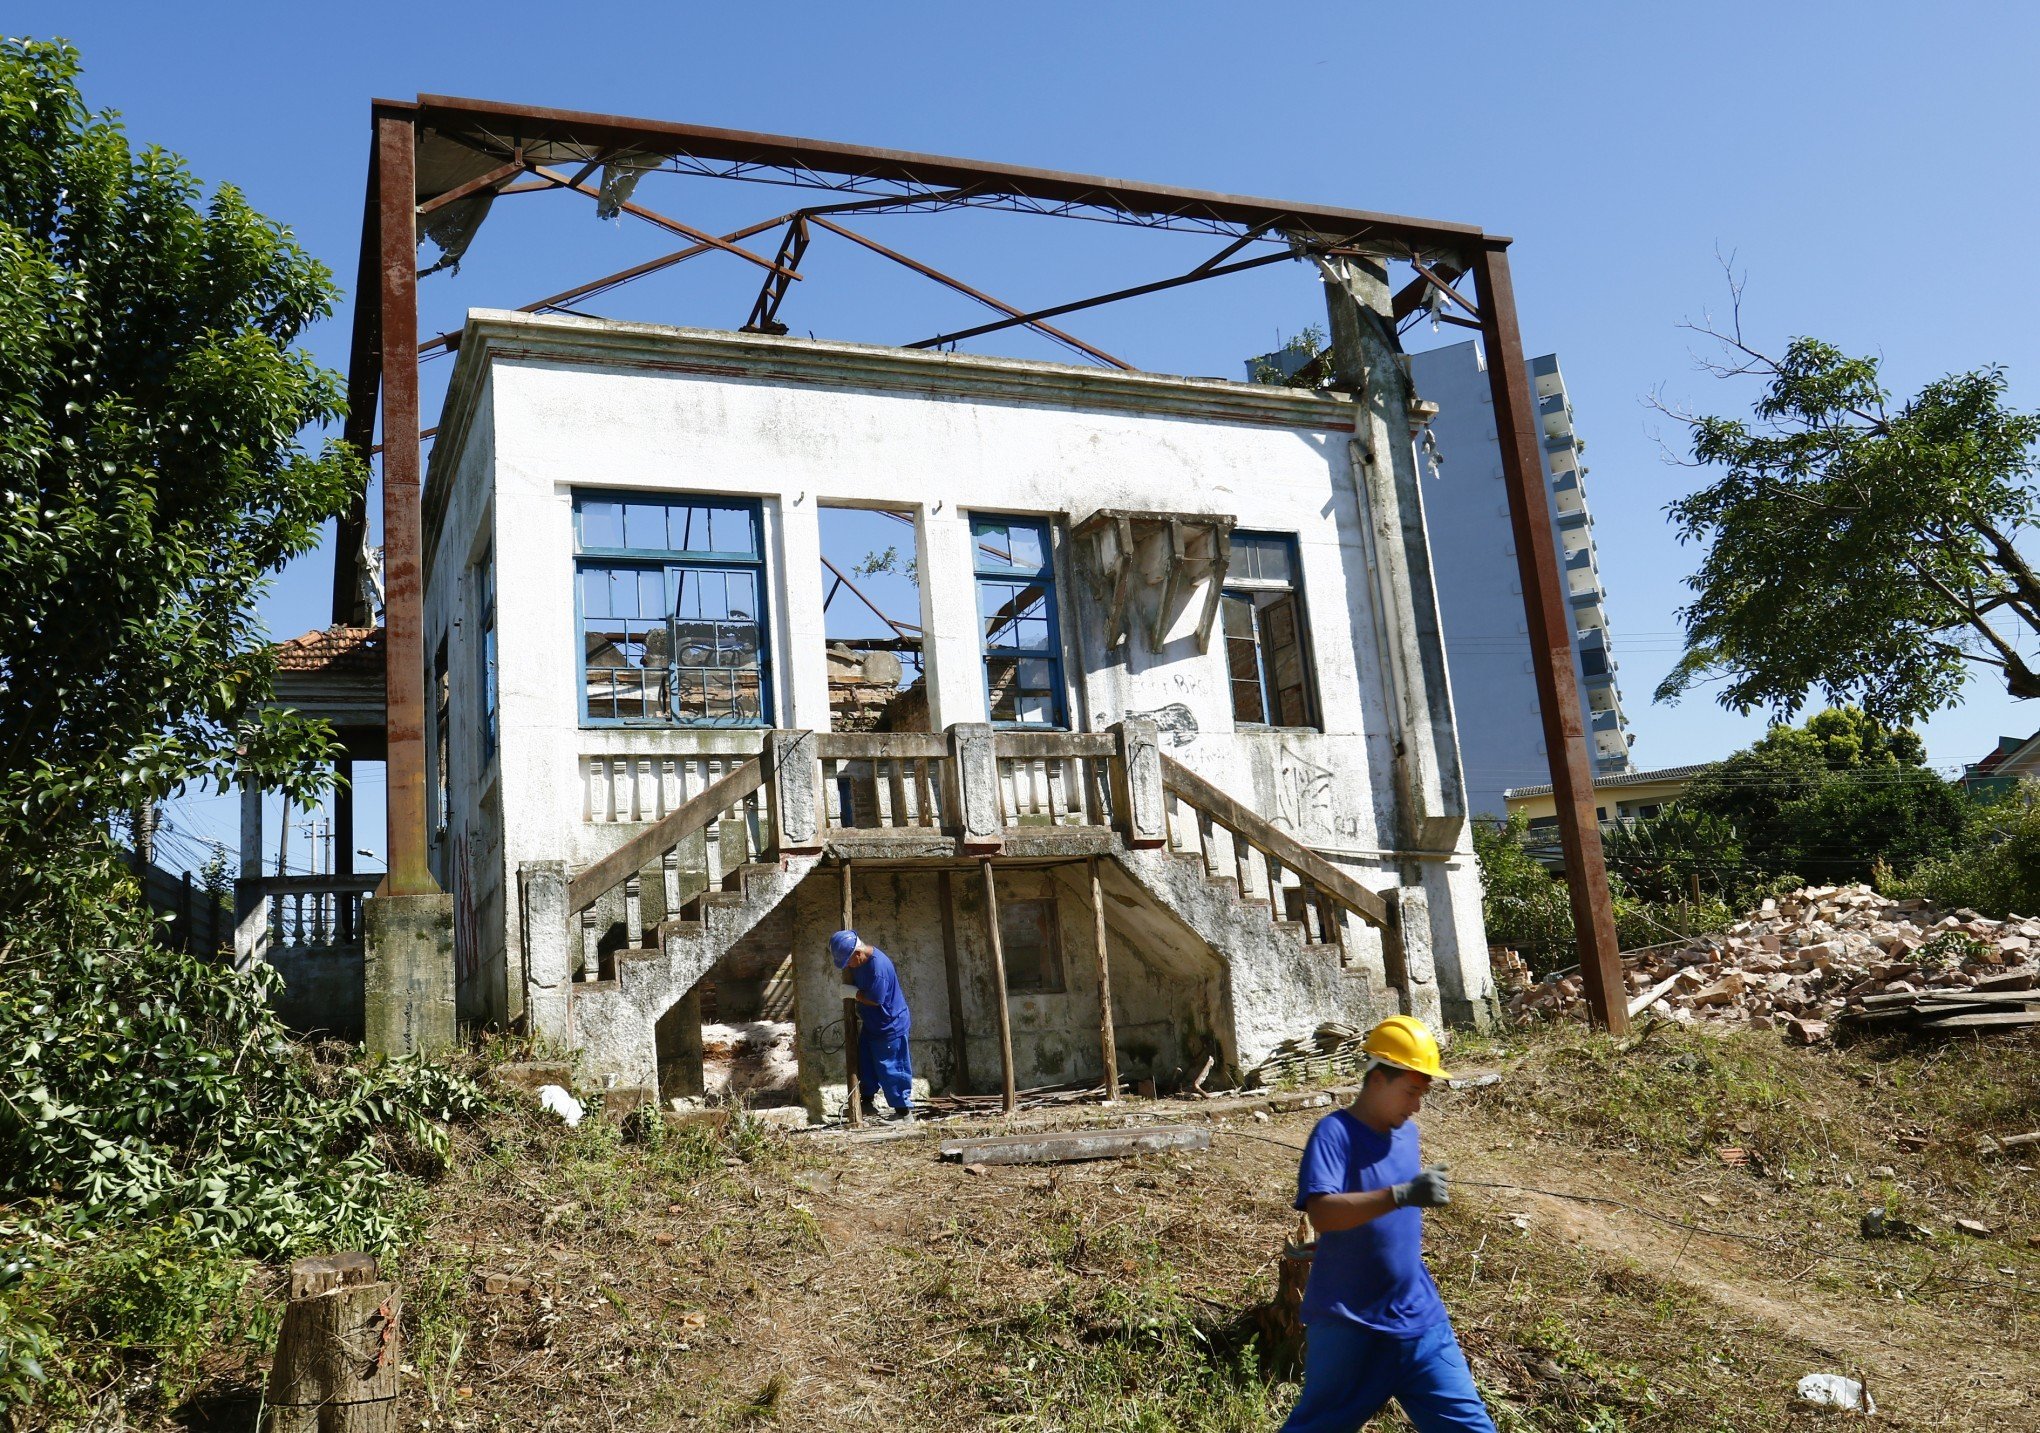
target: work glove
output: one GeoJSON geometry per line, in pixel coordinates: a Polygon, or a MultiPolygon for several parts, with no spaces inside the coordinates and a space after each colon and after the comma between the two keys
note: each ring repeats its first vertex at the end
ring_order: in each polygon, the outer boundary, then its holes
{"type": "Polygon", "coordinates": [[[1450,1195],[1447,1187],[1446,1166],[1441,1164],[1424,1169],[1410,1181],[1390,1186],[1395,1207],[1436,1208],[1450,1203],[1450,1195]]]}

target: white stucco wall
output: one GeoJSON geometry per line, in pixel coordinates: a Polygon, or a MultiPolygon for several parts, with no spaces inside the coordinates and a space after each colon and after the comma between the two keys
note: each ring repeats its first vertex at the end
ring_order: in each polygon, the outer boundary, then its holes
{"type": "MultiPolygon", "coordinates": [[[[499,971],[517,958],[515,872],[526,861],[588,862],[683,796],[688,766],[711,753],[756,751],[757,732],[582,728],[577,691],[572,495],[575,488],[726,494],[761,500],[776,725],[821,728],[828,724],[818,505],[878,504],[915,514],[933,726],[986,719],[967,519],[973,511],[1048,516],[1058,525],[1058,591],[1072,727],[1097,730],[1122,717],[1180,706],[1194,721],[1163,749],[1380,889],[1399,881],[1384,685],[1359,508],[1348,466],[1349,402],[1286,390],[800,340],[480,312],[470,316],[428,480],[428,660],[440,626],[459,615],[458,577],[486,525],[497,554],[500,780],[462,796],[485,845],[502,915],[488,955],[499,971]],[[1235,731],[1219,640],[1198,651],[1193,600],[1157,655],[1139,637],[1107,653],[1097,601],[1075,570],[1069,530],[1098,508],[1229,514],[1241,529],[1295,535],[1322,731],[1235,731]],[[599,756],[655,763],[590,799],[587,763],[599,756]]],[[[1433,942],[1448,1005],[1486,992],[1485,948],[1468,837],[1450,859],[1421,863],[1434,914],[1433,942]]],[[[450,643],[457,721],[474,719],[461,685],[476,669],[458,634],[450,643]]],[[[456,786],[490,782],[455,759],[456,786]]],[[[457,733],[456,752],[478,752],[478,736],[457,733]]]]}

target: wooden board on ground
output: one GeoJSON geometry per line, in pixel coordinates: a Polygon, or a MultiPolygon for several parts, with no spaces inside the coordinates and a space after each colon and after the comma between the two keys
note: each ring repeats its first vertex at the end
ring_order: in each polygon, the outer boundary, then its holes
{"type": "Polygon", "coordinates": [[[2040,1011],[2019,1011],[1953,1015],[1948,1017],[1925,1020],[1916,1028],[1935,1031],[1957,1029],[1999,1028],[2040,1024],[2040,1011]]]}
{"type": "Polygon", "coordinates": [[[945,1141],[938,1147],[942,1158],[968,1164],[1012,1164],[1057,1163],[1119,1158],[1167,1150],[1208,1150],[1212,1136],[1209,1128],[1178,1126],[1157,1127],[1062,1131],[945,1141]]]}

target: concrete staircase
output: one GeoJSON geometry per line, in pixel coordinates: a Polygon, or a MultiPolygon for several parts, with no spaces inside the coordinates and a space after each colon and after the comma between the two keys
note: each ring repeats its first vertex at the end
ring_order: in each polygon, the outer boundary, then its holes
{"type": "MultiPolygon", "coordinates": [[[[1153,903],[1219,956],[1226,968],[1235,1047],[1230,1053],[1241,1069],[1252,1069],[1286,1039],[1310,1036],[1322,1022],[1334,1019],[1361,1026],[1405,1008],[1403,996],[1385,981],[1379,960],[1349,959],[1346,942],[1367,939],[1363,931],[1292,907],[1278,918],[1264,896],[1242,896],[1237,878],[1212,872],[1204,853],[1163,848],[1129,849],[1121,845],[1114,852],[1115,863],[1153,903]]],[[[1432,994],[1428,1002],[1418,995],[1408,1013],[1436,1020],[1435,985],[1422,986],[1432,994]]]]}
{"type": "Polygon", "coordinates": [[[584,1051],[588,1073],[605,1080],[612,1075],[618,1088],[653,1091],[658,1087],[657,1021],[710,972],[720,958],[794,891],[819,862],[819,855],[788,855],[775,863],[753,862],[728,872],[721,889],[702,892],[684,905],[680,914],[658,924],[654,947],[616,952],[612,978],[576,982],[571,989],[570,1043],[584,1051]]]}

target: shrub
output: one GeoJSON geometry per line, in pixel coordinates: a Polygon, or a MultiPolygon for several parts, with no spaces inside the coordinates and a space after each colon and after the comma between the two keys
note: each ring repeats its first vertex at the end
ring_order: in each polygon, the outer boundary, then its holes
{"type": "Polygon", "coordinates": [[[2014,914],[2040,914],[2040,784],[2026,783],[1996,803],[1978,809],[1961,850],[1924,860],[1902,877],[1881,879],[1878,888],[1891,896],[1921,896],[1947,908],[1968,908],[1999,919],[2014,914]]]}

